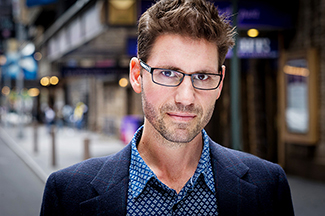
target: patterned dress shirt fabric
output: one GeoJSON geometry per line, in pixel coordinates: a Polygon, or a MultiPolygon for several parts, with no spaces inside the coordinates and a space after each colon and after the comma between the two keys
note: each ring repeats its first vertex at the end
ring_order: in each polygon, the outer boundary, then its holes
{"type": "Polygon", "coordinates": [[[127,204],[127,215],[131,216],[152,215],[218,215],[217,210],[217,201],[216,196],[215,183],[211,164],[210,155],[209,140],[208,136],[204,130],[202,132],[204,144],[201,156],[196,170],[193,176],[188,181],[178,194],[177,194],[175,190],[162,183],[144,161],[137,150],[137,143],[139,142],[142,132],[142,126],[135,134],[131,142],[132,147],[131,154],[131,162],[129,170],[130,176],[129,180],[127,204]]]}

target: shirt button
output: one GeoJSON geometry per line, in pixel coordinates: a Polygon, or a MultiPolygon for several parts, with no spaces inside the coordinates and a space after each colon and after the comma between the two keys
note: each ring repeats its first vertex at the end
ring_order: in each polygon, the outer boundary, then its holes
{"type": "Polygon", "coordinates": [[[177,204],[175,204],[172,208],[173,211],[176,211],[177,208],[177,204]]]}

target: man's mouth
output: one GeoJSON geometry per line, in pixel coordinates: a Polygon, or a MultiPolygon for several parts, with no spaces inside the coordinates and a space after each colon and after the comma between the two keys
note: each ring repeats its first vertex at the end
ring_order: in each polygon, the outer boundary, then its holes
{"type": "Polygon", "coordinates": [[[196,116],[196,114],[190,113],[186,113],[172,112],[168,112],[167,115],[174,119],[178,121],[189,121],[195,118],[196,116]]]}

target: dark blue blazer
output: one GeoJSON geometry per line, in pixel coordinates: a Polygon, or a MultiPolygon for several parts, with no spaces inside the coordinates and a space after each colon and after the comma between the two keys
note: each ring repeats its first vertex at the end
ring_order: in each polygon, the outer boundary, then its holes
{"type": "MultiPolygon", "coordinates": [[[[51,174],[47,181],[44,193],[42,206],[40,215],[49,216],[49,215],[64,216],[85,215],[89,216],[110,215],[117,216],[126,214],[127,195],[129,178],[129,169],[131,150],[130,144],[118,153],[106,157],[90,159],[51,174]]],[[[211,159],[214,172],[217,196],[218,210],[220,216],[230,216],[234,215],[249,216],[260,216],[264,215],[271,216],[290,216],[294,215],[290,191],[286,176],[283,170],[280,166],[264,160],[249,154],[229,149],[221,146],[210,140],[211,159]]]]}

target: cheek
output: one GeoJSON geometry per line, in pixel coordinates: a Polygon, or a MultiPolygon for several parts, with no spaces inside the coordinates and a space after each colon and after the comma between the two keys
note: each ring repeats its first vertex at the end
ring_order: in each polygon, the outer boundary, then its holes
{"type": "Polygon", "coordinates": [[[221,91],[219,89],[215,89],[217,90],[207,91],[201,92],[203,93],[199,95],[198,98],[200,98],[200,103],[206,107],[210,107],[210,106],[215,104],[216,100],[219,98],[221,91]]]}
{"type": "Polygon", "coordinates": [[[206,96],[206,100],[202,101],[201,100],[201,105],[202,105],[204,110],[205,110],[206,115],[212,115],[215,106],[216,100],[219,96],[220,95],[220,91],[218,90],[212,94],[208,96],[209,95],[204,95],[206,96]]]}
{"type": "Polygon", "coordinates": [[[151,104],[151,106],[155,107],[157,109],[161,106],[162,100],[160,99],[162,99],[159,91],[148,90],[145,90],[143,91],[144,95],[143,95],[146,101],[146,102],[151,104]]]}
{"type": "Polygon", "coordinates": [[[142,89],[142,105],[143,111],[146,117],[149,121],[149,122],[153,122],[156,117],[157,117],[159,113],[160,103],[162,103],[158,100],[159,98],[159,97],[156,92],[153,91],[148,89],[142,89]]]}
{"type": "Polygon", "coordinates": [[[152,83],[148,84],[148,82],[145,86],[141,85],[143,86],[142,91],[147,102],[148,102],[156,108],[158,109],[166,103],[167,103],[171,100],[172,96],[172,94],[170,93],[168,93],[169,88],[168,88],[152,83]]]}
{"type": "Polygon", "coordinates": [[[211,118],[215,108],[215,101],[212,101],[212,103],[210,103],[208,108],[207,109],[207,116],[209,116],[209,120],[211,118]]]}

